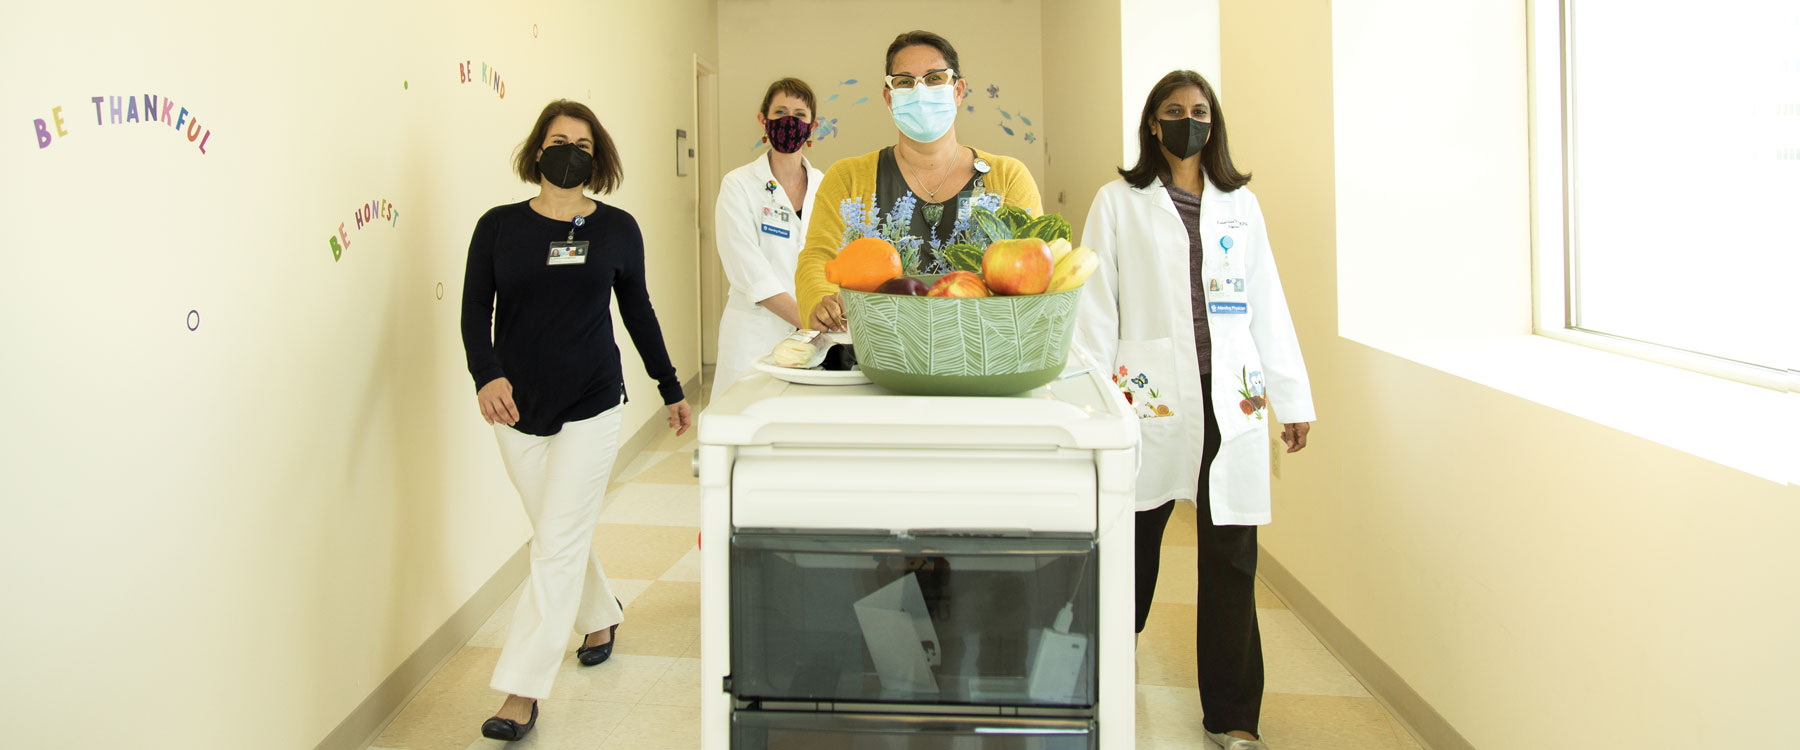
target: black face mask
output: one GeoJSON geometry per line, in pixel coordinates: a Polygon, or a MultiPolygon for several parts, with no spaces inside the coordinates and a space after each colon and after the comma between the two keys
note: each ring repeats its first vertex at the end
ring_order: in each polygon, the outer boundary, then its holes
{"type": "Polygon", "coordinates": [[[560,188],[568,189],[577,187],[588,181],[592,175],[592,155],[582,150],[576,144],[566,143],[548,147],[539,155],[538,168],[543,179],[560,188]]]}
{"type": "Polygon", "coordinates": [[[1191,118],[1183,118],[1172,120],[1159,118],[1161,144],[1171,153],[1180,159],[1185,159],[1200,152],[1208,136],[1211,123],[1198,121],[1191,118]]]}

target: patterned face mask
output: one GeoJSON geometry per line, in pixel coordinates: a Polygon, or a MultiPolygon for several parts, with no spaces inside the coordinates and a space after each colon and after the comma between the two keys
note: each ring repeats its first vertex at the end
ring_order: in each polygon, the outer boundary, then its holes
{"type": "Polygon", "coordinates": [[[765,129],[769,142],[776,151],[784,154],[797,152],[807,141],[812,130],[812,123],[793,116],[785,116],[766,121],[765,129]]]}

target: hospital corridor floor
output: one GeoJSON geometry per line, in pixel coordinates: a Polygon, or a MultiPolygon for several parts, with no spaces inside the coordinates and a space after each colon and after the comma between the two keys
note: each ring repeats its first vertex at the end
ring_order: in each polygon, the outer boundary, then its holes
{"type": "MultiPolygon", "coordinates": [[[[693,431],[686,436],[661,438],[616,473],[601,517],[596,546],[614,588],[629,612],[613,657],[600,667],[582,668],[574,657],[575,634],[535,731],[515,746],[521,750],[693,750],[699,747],[700,563],[696,544],[700,492],[689,463],[695,444],[693,431]]],[[[1421,746],[1260,582],[1257,593],[1267,672],[1262,731],[1273,750],[1413,750],[1421,746]]],[[[1155,606],[1137,653],[1137,747],[1141,750],[1209,749],[1203,734],[1194,653],[1196,551],[1193,507],[1181,503],[1168,528],[1155,606]]],[[[381,732],[369,750],[431,750],[498,749],[510,744],[479,737],[479,725],[499,707],[502,695],[487,687],[518,597],[516,592],[381,732]]]]}

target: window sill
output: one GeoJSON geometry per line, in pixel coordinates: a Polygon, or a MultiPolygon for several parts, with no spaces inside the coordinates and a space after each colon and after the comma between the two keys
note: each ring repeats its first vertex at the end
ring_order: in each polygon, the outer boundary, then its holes
{"type": "Polygon", "coordinates": [[[1793,464],[1800,450],[1789,430],[1796,422],[1790,411],[1800,396],[1532,334],[1479,339],[1441,340],[1374,340],[1359,336],[1354,340],[1433,368],[1776,483],[1797,483],[1800,473],[1793,464]]]}

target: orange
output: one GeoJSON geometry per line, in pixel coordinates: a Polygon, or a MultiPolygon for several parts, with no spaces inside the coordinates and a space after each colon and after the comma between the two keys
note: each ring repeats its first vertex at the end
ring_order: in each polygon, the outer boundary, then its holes
{"type": "Polygon", "coordinates": [[[903,271],[899,253],[892,244],[879,238],[867,237],[849,242],[825,267],[828,281],[841,287],[863,292],[874,292],[882,283],[902,275],[903,271]]]}

